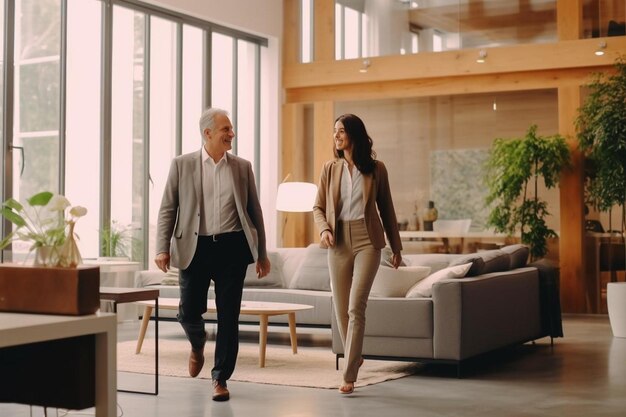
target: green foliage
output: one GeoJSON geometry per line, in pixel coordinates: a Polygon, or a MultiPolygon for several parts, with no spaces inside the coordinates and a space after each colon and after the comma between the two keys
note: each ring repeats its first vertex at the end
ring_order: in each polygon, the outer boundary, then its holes
{"type": "Polygon", "coordinates": [[[615,73],[609,74],[595,74],[592,81],[588,86],[590,92],[579,112],[576,122],[579,146],[586,158],[586,202],[600,211],[607,211],[616,205],[624,206],[626,185],[626,56],[621,56],[615,63],[615,73]]]}
{"type": "Polygon", "coordinates": [[[495,139],[486,163],[485,180],[489,190],[486,201],[491,210],[487,222],[488,226],[493,226],[496,231],[513,235],[519,231],[522,243],[529,245],[532,259],[542,258],[547,252],[547,239],[558,236],[553,230],[547,227],[545,219],[549,214],[546,202],[538,197],[538,184],[540,177],[548,189],[557,186],[562,170],[570,166],[570,153],[564,138],[559,135],[543,137],[537,135],[537,126],[532,124],[524,138],[506,139],[495,139]]]}
{"type": "Polygon", "coordinates": [[[133,251],[133,244],[135,241],[134,237],[132,236],[133,228],[127,226],[123,226],[114,220],[109,227],[104,228],[101,232],[101,256],[110,257],[126,257],[130,258],[133,251]]]}
{"type": "Polygon", "coordinates": [[[28,207],[23,206],[20,202],[12,198],[7,199],[3,204],[0,210],[0,214],[15,225],[14,230],[0,241],[0,250],[5,248],[15,239],[32,242],[31,251],[37,247],[46,246],[59,246],[65,241],[65,223],[63,215],[57,210],[52,211],[44,210],[53,197],[52,193],[45,191],[36,194],[27,199],[28,207]]]}

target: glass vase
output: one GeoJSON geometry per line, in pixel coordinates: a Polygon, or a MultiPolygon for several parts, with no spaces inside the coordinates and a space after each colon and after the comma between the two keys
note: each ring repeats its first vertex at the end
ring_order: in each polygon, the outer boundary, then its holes
{"type": "Polygon", "coordinates": [[[82,263],[82,259],[76,242],[76,238],[74,232],[74,222],[69,222],[69,230],[68,235],[65,241],[61,247],[59,251],[58,262],[58,266],[63,267],[70,268],[74,268],[78,265],[82,263]]]}
{"type": "Polygon", "coordinates": [[[37,246],[35,250],[35,254],[34,265],[47,267],[48,266],[53,266],[57,264],[58,258],[57,248],[54,246],[37,246]]]}

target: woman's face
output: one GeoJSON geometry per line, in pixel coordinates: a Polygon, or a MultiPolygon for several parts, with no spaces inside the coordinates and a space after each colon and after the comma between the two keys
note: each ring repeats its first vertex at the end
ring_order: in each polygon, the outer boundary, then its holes
{"type": "Polygon", "coordinates": [[[349,137],[346,132],[343,123],[340,121],[336,121],[334,128],[334,136],[335,146],[338,151],[352,150],[352,143],[349,137]]]}

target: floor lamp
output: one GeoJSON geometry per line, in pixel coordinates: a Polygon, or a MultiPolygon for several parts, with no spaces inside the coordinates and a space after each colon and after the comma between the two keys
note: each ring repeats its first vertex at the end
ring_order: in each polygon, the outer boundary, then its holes
{"type": "MultiPolygon", "coordinates": [[[[282,182],[278,187],[276,203],[276,210],[284,212],[312,212],[317,192],[317,185],[305,182],[282,182]]],[[[285,214],[281,237],[281,244],[284,245],[284,237],[288,216],[285,214]]]]}

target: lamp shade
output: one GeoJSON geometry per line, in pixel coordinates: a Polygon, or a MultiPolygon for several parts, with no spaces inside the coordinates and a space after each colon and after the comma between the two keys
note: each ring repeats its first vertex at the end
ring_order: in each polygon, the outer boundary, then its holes
{"type": "Polygon", "coordinates": [[[317,192],[317,187],[315,184],[303,182],[284,182],[279,185],[277,194],[276,207],[277,210],[287,212],[312,212],[317,192]]]}

